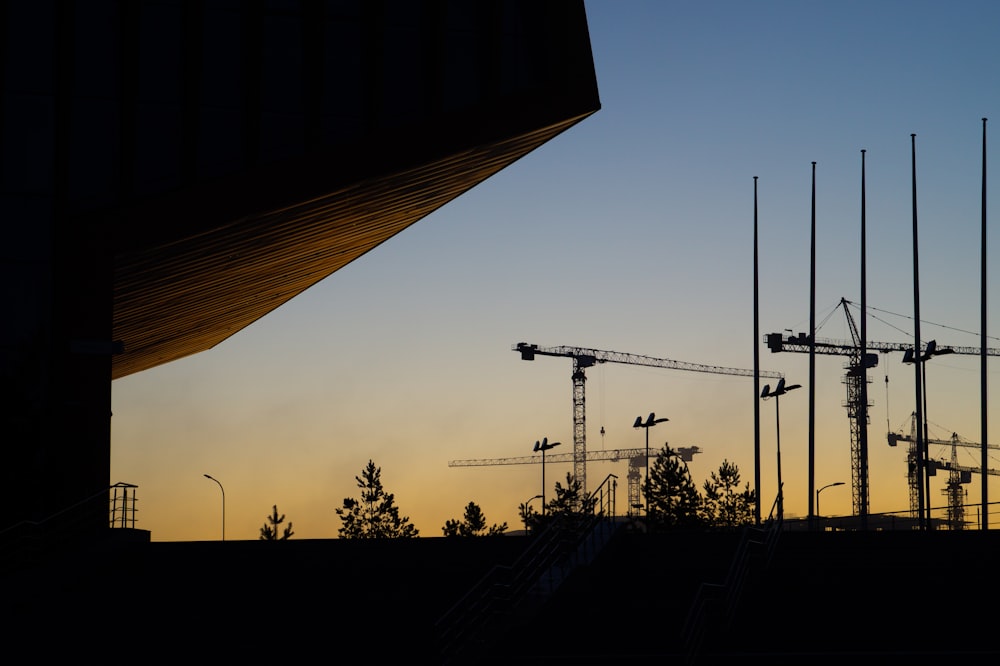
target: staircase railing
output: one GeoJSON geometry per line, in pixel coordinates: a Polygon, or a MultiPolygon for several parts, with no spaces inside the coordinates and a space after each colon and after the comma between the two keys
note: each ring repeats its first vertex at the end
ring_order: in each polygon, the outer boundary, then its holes
{"type": "Polygon", "coordinates": [[[589,495],[585,505],[589,512],[582,515],[571,515],[566,517],[570,524],[563,531],[563,537],[561,545],[561,556],[546,569],[535,576],[536,582],[523,599],[538,605],[544,602],[577,567],[591,562],[619,526],[615,521],[614,509],[616,500],[617,476],[610,473],[594,492],[589,495]]]}
{"type": "Polygon", "coordinates": [[[685,659],[687,664],[695,664],[700,655],[710,621],[717,620],[721,631],[726,631],[731,625],[749,575],[753,572],[754,556],[763,552],[763,567],[769,563],[781,533],[783,520],[778,497],[776,498],[768,518],[763,527],[747,527],[743,529],[740,541],[724,582],[720,584],[702,583],[699,587],[685,622],[682,632],[685,659]]]}
{"type": "Polygon", "coordinates": [[[117,483],[110,487],[112,494],[110,501],[110,528],[129,528],[134,529],[136,521],[136,513],[137,509],[135,493],[137,488],[135,484],[117,483]]]}
{"type": "Polygon", "coordinates": [[[100,523],[99,515],[103,514],[109,528],[118,529],[135,529],[137,507],[136,485],[120,481],[38,521],[26,520],[14,524],[0,531],[0,551],[3,561],[15,564],[33,560],[53,545],[68,543],[94,535],[94,526],[100,523]]]}
{"type": "Polygon", "coordinates": [[[532,542],[513,564],[495,566],[436,622],[441,656],[446,663],[459,658],[484,640],[486,627],[496,630],[501,620],[509,620],[513,614],[530,612],[530,606],[540,604],[554,592],[574,567],[593,558],[613,530],[603,528],[613,523],[617,477],[611,473],[585,501],[584,506],[593,508],[589,514],[562,514],[555,516],[543,531],[532,537],[532,542]]]}

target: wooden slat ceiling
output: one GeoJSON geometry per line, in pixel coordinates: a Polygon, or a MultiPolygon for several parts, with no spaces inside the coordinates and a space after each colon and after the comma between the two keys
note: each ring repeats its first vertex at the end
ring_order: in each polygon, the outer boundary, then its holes
{"type": "Polygon", "coordinates": [[[115,379],[209,349],[320,281],[581,120],[587,113],[519,136],[458,152],[418,167],[362,182],[311,200],[243,218],[168,244],[126,251],[116,256],[113,336],[124,344],[124,352],[113,358],[112,375],[115,379]]]}

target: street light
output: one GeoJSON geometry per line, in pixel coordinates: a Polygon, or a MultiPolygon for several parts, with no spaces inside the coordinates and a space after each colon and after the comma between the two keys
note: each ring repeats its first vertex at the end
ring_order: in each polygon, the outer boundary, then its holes
{"type": "Polygon", "coordinates": [[[954,353],[954,349],[948,348],[937,349],[936,340],[929,340],[923,353],[918,358],[913,348],[905,350],[902,362],[906,364],[920,363],[921,396],[920,396],[923,424],[918,424],[920,439],[917,453],[918,457],[918,498],[920,502],[921,522],[925,522],[928,529],[930,528],[931,513],[930,508],[930,475],[928,467],[929,454],[928,439],[929,435],[927,413],[927,396],[926,363],[931,357],[954,353]],[[924,508],[924,498],[926,498],[926,512],[924,508]]]}
{"type": "Polygon", "coordinates": [[[221,483],[216,479],[208,474],[204,474],[205,477],[213,481],[218,484],[222,493],[222,541],[226,540],[225,539],[225,496],[224,489],[221,483]]]}
{"type": "Polygon", "coordinates": [[[529,528],[528,521],[530,514],[530,504],[533,500],[538,499],[544,497],[541,495],[535,495],[527,500],[522,504],[523,510],[523,523],[524,521],[526,532],[529,528]]]}
{"type": "Polygon", "coordinates": [[[542,456],[542,492],[541,496],[542,500],[542,515],[544,516],[546,511],[545,492],[545,452],[550,449],[562,444],[559,442],[548,443],[547,438],[543,438],[543,440],[535,442],[533,450],[535,452],[541,452],[542,456]]]}
{"type": "MultiPolygon", "coordinates": [[[[669,421],[666,417],[657,419],[654,412],[651,411],[644,423],[641,416],[637,416],[633,425],[634,428],[645,428],[645,450],[646,492],[648,493],[649,473],[649,429],[659,423],[669,421]]],[[[646,512],[648,516],[648,494],[645,497],[646,501],[646,512]]]]}
{"type": "Polygon", "coordinates": [[[816,492],[816,516],[822,516],[819,509],[820,503],[820,492],[825,489],[830,487],[844,485],[844,482],[835,482],[824,486],[820,488],[816,492]]]}
{"type": "Polygon", "coordinates": [[[778,498],[778,514],[779,518],[783,518],[783,489],[780,446],[780,424],[779,401],[780,396],[785,394],[790,391],[802,387],[798,384],[786,385],[784,377],[779,381],[775,389],[772,391],[769,384],[765,385],[760,397],[765,400],[771,397],[775,398],[776,412],[776,442],[777,464],[778,498]]]}

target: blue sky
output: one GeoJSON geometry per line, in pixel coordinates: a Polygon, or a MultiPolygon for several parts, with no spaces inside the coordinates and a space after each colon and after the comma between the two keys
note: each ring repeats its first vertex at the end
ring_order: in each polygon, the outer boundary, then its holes
{"type": "MultiPolygon", "coordinates": [[[[839,298],[860,302],[860,150],[866,149],[868,304],[880,312],[867,320],[870,340],[913,339],[911,134],[916,134],[922,338],[978,348],[982,118],[1000,118],[999,4],[991,2],[586,2],[602,110],[215,348],[113,383],[112,480],[138,484],[140,523],[157,540],[210,540],[219,537],[219,487],[202,476],[210,473],[226,487],[226,538],[254,539],[274,503],[294,524],[297,538],[333,538],[340,523],[333,510],[358,492],[354,480],[370,458],[382,469],[383,484],[423,536],[435,536],[473,500],[490,520],[518,528],[517,505],[542,490],[539,465],[452,468],[448,460],[527,456],[538,438],[572,443],[572,363],[560,357],[524,363],[510,347],[521,340],[545,346],[578,346],[735,368],[753,368],[753,177],[759,177],[760,333],[808,330],[811,164],[816,161],[816,305],[821,337],[849,340],[839,298]]],[[[699,486],[726,459],[753,483],[753,380],[737,377],[609,364],[587,371],[587,449],[642,448],[645,434],[630,427],[636,415],[653,412],[671,419],[652,431],[650,445],[700,446],[690,469],[699,486]]],[[[883,355],[871,376],[871,511],[906,510],[905,450],[886,447],[884,432],[902,427],[914,407],[913,371],[897,355],[883,355]]],[[[817,483],[846,482],[823,493],[823,513],[851,513],[849,438],[841,357],[819,357],[816,365],[817,483]]],[[[932,437],[979,441],[979,359],[951,355],[928,366],[928,411],[932,437]]],[[[805,515],[807,507],[807,389],[781,402],[781,442],[787,513],[805,515]]],[[[762,496],[766,508],[776,492],[773,402],[761,408],[762,496]]],[[[761,365],[807,387],[808,355],[770,353],[761,345],[761,365]]],[[[588,465],[590,488],[612,472],[620,478],[619,503],[624,506],[625,463],[588,465]]],[[[990,235],[989,322],[1000,317],[993,294],[1000,294],[990,235]]],[[[547,467],[548,494],[572,465],[547,467]]],[[[968,487],[970,502],[980,499],[979,474],[968,487]]],[[[990,395],[1000,395],[994,367],[990,367],[990,395]]],[[[977,466],[978,449],[961,454],[977,466]]],[[[931,501],[941,503],[938,476],[931,501]]]]}

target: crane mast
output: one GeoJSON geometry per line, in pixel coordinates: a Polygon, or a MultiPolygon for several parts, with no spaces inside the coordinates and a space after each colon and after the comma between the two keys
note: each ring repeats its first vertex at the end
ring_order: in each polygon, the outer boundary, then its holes
{"type": "Polygon", "coordinates": [[[853,343],[845,373],[844,383],[846,388],[846,406],[849,418],[852,468],[852,492],[853,512],[855,516],[867,517],[869,502],[867,439],[868,411],[872,404],[864,398],[867,394],[865,389],[869,381],[867,369],[877,365],[878,358],[876,354],[868,354],[862,343],[856,324],[848,308],[846,299],[841,298],[841,302],[850,330],[853,343]]]}
{"type": "MultiPolygon", "coordinates": [[[[927,444],[951,446],[950,461],[928,460],[929,472],[933,476],[938,469],[949,472],[949,478],[942,492],[947,500],[947,518],[950,529],[964,529],[965,521],[965,491],[962,485],[971,482],[971,474],[1000,475],[1000,470],[990,469],[984,470],[978,467],[959,465],[957,458],[957,447],[981,448],[982,444],[964,441],[954,432],[949,440],[928,438],[927,444]]],[[[919,481],[916,469],[915,431],[917,426],[915,412],[911,416],[910,435],[888,432],[888,444],[893,447],[899,442],[906,442],[910,444],[907,454],[908,476],[908,483],[910,490],[910,507],[911,515],[916,516],[918,509],[916,491],[919,481]]],[[[1000,449],[1000,445],[987,444],[987,449],[1000,449]]]]}
{"type": "MultiPolygon", "coordinates": [[[[770,333],[765,335],[764,340],[771,353],[786,352],[809,353],[812,348],[816,354],[848,356],[845,372],[846,400],[844,405],[847,409],[850,427],[852,476],[852,493],[853,513],[857,516],[867,516],[869,507],[867,438],[868,412],[871,402],[862,399],[862,384],[871,382],[866,371],[878,365],[878,355],[870,352],[906,352],[914,348],[912,342],[889,342],[867,341],[862,349],[857,327],[848,307],[851,302],[842,297],[840,304],[843,308],[850,329],[852,340],[848,342],[815,337],[813,344],[806,333],[785,336],[781,333],[770,333]]],[[[968,355],[981,355],[981,347],[963,347],[947,346],[938,349],[950,353],[968,355]]],[[[1000,349],[986,349],[987,355],[1000,356],[1000,349]]],[[[911,484],[911,507],[918,487],[911,484]]],[[[921,355],[926,351],[928,343],[921,343],[921,355]]]]}
{"type": "MultiPolygon", "coordinates": [[[[586,449],[585,370],[599,363],[614,363],[690,371],[754,377],[754,370],[731,368],[672,360],[627,353],[568,346],[544,347],[534,344],[519,342],[512,346],[512,350],[520,353],[522,360],[532,361],[537,355],[572,358],[573,362],[573,371],[571,376],[573,385],[573,428],[574,444],[573,451],[574,477],[580,484],[582,494],[586,495],[586,469],[587,453],[586,449]]],[[[757,376],[780,379],[784,375],[774,372],[760,371],[757,376]]]]}
{"type": "Polygon", "coordinates": [[[965,501],[967,493],[963,485],[971,482],[971,474],[1000,475],[1000,470],[961,465],[957,464],[955,448],[952,448],[952,460],[948,461],[930,460],[929,465],[932,470],[940,469],[949,472],[949,478],[942,492],[947,500],[947,520],[951,530],[961,530],[965,528],[965,501]]]}

